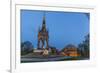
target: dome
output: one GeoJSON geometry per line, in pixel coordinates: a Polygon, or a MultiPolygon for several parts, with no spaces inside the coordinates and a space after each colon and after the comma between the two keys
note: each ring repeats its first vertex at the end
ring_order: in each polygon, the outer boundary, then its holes
{"type": "Polygon", "coordinates": [[[65,48],[78,48],[76,46],[72,44],[68,44],[65,48]]]}

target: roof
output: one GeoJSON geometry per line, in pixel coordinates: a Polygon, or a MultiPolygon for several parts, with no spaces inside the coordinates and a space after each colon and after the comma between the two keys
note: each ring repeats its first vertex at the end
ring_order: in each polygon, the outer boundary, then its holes
{"type": "Polygon", "coordinates": [[[65,48],[78,48],[76,46],[72,44],[68,44],[65,48]]]}

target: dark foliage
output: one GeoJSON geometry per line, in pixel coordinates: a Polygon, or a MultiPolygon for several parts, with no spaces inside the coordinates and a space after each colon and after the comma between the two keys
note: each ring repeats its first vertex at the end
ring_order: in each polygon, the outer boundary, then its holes
{"type": "Polygon", "coordinates": [[[31,42],[30,41],[26,41],[22,43],[21,44],[21,55],[24,55],[29,53],[33,51],[33,46],[31,42]]]}
{"type": "Polygon", "coordinates": [[[51,54],[52,55],[56,55],[60,52],[55,48],[57,47],[50,47],[51,51],[50,55],[51,54]]]}
{"type": "Polygon", "coordinates": [[[85,40],[81,43],[79,44],[78,49],[79,47],[78,51],[81,55],[82,57],[89,58],[89,33],[86,37],[85,35],[85,40]]]}

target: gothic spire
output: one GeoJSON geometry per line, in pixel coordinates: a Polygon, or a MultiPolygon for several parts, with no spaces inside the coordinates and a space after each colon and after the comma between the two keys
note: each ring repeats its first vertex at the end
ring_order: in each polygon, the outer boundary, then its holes
{"type": "Polygon", "coordinates": [[[46,31],[46,25],[45,18],[45,14],[44,12],[43,18],[42,29],[44,30],[45,29],[46,31]]]}
{"type": "Polygon", "coordinates": [[[45,15],[44,13],[43,20],[43,26],[45,23],[45,15]]]}

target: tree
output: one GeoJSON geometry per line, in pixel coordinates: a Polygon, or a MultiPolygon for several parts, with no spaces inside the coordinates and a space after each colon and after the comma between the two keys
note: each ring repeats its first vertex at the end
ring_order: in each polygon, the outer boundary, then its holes
{"type": "Polygon", "coordinates": [[[51,55],[57,55],[58,53],[58,49],[57,51],[56,47],[50,47],[51,51],[51,55]]]}
{"type": "Polygon", "coordinates": [[[85,35],[85,40],[83,41],[84,49],[85,53],[84,51],[85,54],[85,57],[89,57],[89,33],[86,37],[85,35]]]}
{"type": "Polygon", "coordinates": [[[78,46],[78,50],[77,48],[78,54],[80,54],[80,56],[84,57],[84,47],[83,43],[80,43],[78,46]]]}
{"type": "Polygon", "coordinates": [[[33,46],[31,42],[30,41],[26,41],[22,43],[21,44],[21,53],[22,55],[27,54],[33,51],[33,46]]]}
{"type": "Polygon", "coordinates": [[[89,57],[89,53],[90,55],[89,50],[89,34],[85,36],[85,40],[81,43],[78,45],[79,51],[80,52],[82,57],[90,58],[89,57]]]}

